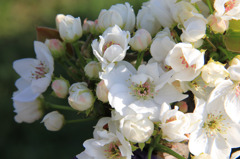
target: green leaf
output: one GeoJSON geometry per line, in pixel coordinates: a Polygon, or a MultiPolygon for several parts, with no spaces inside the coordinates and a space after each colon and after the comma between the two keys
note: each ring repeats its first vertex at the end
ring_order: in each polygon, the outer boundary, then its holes
{"type": "Polygon", "coordinates": [[[234,31],[240,31],[240,20],[231,20],[229,24],[229,29],[230,29],[234,31]]]}
{"type": "Polygon", "coordinates": [[[139,148],[132,143],[131,144],[132,152],[138,149],[139,148]]]}
{"type": "Polygon", "coordinates": [[[145,146],[145,143],[138,143],[138,145],[141,150],[142,151],[145,146]]]}
{"type": "Polygon", "coordinates": [[[230,51],[240,53],[240,30],[238,31],[234,31],[230,29],[231,30],[228,30],[226,34],[223,36],[223,40],[225,44],[228,51],[230,51]]]}
{"type": "Polygon", "coordinates": [[[45,42],[46,39],[57,39],[61,40],[58,30],[46,27],[38,27],[36,28],[37,34],[37,40],[43,42],[45,42]]]}

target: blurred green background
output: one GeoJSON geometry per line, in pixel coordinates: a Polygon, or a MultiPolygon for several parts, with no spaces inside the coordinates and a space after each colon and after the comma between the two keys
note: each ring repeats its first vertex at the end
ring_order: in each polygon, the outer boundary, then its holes
{"type": "MultiPolygon", "coordinates": [[[[38,26],[45,26],[53,28],[55,27],[55,16],[60,13],[73,15],[75,17],[80,16],[82,21],[86,18],[90,20],[96,20],[101,9],[107,9],[113,4],[126,2],[126,0],[37,0],[1,0],[0,3],[0,81],[1,92],[0,115],[0,159],[51,159],[55,158],[62,159],[70,159],[83,150],[82,142],[85,140],[92,137],[93,126],[96,124],[96,121],[80,124],[66,125],[63,129],[58,132],[50,132],[46,130],[43,124],[40,124],[40,120],[32,124],[19,124],[14,121],[14,117],[13,106],[11,98],[12,94],[16,90],[14,83],[18,76],[12,68],[13,61],[22,58],[35,57],[35,54],[33,50],[33,42],[36,38],[35,28],[38,26]]],[[[143,0],[129,0],[129,2],[133,7],[136,13],[141,6],[143,0]]]]}

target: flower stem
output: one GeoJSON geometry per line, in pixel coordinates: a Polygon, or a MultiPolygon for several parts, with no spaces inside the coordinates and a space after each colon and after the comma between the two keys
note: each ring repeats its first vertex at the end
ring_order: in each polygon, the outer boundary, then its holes
{"type": "Polygon", "coordinates": [[[216,46],[207,38],[209,37],[207,37],[205,38],[208,43],[212,46],[213,50],[213,52],[216,52],[217,50],[216,46]]]}
{"type": "Polygon", "coordinates": [[[79,60],[80,60],[80,64],[82,68],[83,70],[84,68],[86,64],[86,63],[83,56],[82,55],[79,48],[78,42],[76,42],[72,44],[77,55],[79,60]]]}
{"type": "Polygon", "coordinates": [[[212,5],[210,1],[211,0],[206,0],[208,6],[211,14],[213,14],[213,10],[212,5]]]}
{"type": "Polygon", "coordinates": [[[137,57],[137,61],[135,67],[137,70],[140,65],[143,59],[144,53],[146,52],[142,51],[144,52],[139,52],[137,57]]]}
{"type": "Polygon", "coordinates": [[[46,109],[47,108],[49,108],[63,110],[74,111],[78,111],[68,106],[59,105],[50,103],[49,102],[45,102],[46,109]]]}
{"type": "Polygon", "coordinates": [[[81,123],[94,120],[94,119],[98,119],[96,117],[92,117],[90,118],[82,119],[70,120],[66,120],[65,122],[66,124],[77,123],[81,123]]]}
{"type": "Polygon", "coordinates": [[[156,144],[158,145],[154,145],[156,146],[155,149],[155,150],[165,152],[179,159],[185,159],[185,158],[177,153],[166,146],[160,144],[156,144]]]}
{"type": "Polygon", "coordinates": [[[151,142],[150,146],[148,150],[148,159],[151,159],[152,153],[156,146],[159,142],[161,138],[161,135],[159,135],[151,141],[154,141],[152,142],[151,142]]]}

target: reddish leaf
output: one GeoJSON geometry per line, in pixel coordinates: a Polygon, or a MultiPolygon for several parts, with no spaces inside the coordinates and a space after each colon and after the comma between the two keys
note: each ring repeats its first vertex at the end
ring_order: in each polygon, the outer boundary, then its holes
{"type": "Polygon", "coordinates": [[[36,28],[37,32],[37,40],[43,42],[45,42],[46,39],[57,39],[61,40],[58,30],[46,27],[38,27],[36,28]]]}

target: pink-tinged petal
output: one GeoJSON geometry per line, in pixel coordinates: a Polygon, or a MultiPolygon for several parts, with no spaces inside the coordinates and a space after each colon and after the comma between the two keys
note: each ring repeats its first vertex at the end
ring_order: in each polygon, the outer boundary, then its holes
{"type": "Polygon", "coordinates": [[[39,61],[35,59],[29,58],[24,58],[26,59],[22,59],[14,61],[13,66],[14,70],[23,78],[28,81],[31,81],[32,79],[32,73],[36,72],[35,71],[35,67],[39,64],[39,61]]]}

